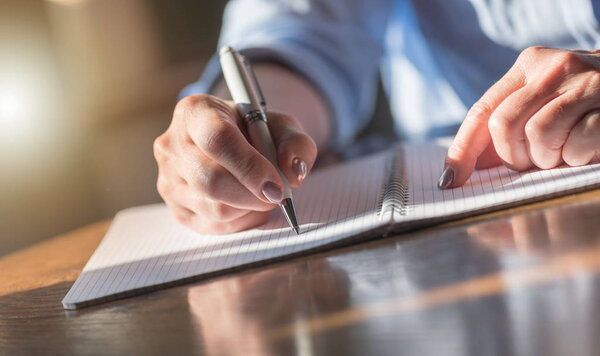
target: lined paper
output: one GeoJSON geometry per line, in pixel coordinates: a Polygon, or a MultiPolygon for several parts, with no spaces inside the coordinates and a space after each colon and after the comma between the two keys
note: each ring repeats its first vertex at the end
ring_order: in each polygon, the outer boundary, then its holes
{"type": "Polygon", "coordinates": [[[600,185],[600,164],[577,167],[564,167],[543,171],[514,172],[504,167],[496,167],[486,170],[476,171],[463,187],[440,191],[436,186],[447,149],[447,144],[430,142],[401,146],[402,158],[398,159],[398,148],[311,174],[302,188],[293,192],[302,234],[298,236],[288,226],[280,210],[275,210],[266,224],[255,229],[228,235],[215,236],[197,234],[177,223],[166,206],[160,204],[128,209],[118,213],[103,240],[64,299],[63,304],[66,309],[73,309],[197,279],[218,273],[313,251],[334,245],[378,236],[391,229],[404,230],[466,215],[540,199],[600,185]],[[405,182],[408,188],[408,198],[398,213],[380,214],[385,188],[392,182],[405,182]],[[400,178],[391,174],[392,160],[401,161],[400,178]]]}
{"type": "Polygon", "coordinates": [[[445,190],[438,190],[436,184],[443,167],[445,155],[448,147],[448,142],[441,141],[437,144],[421,143],[403,147],[405,159],[405,173],[408,177],[409,193],[409,204],[406,215],[395,217],[396,222],[410,221],[412,226],[427,222],[454,219],[463,215],[492,210],[507,206],[513,206],[520,202],[529,202],[566,194],[586,188],[590,188],[600,183],[600,164],[595,164],[577,167],[569,167],[565,166],[549,170],[534,170],[519,172],[500,166],[484,170],[476,170],[468,181],[461,187],[445,190]]]}
{"type": "Polygon", "coordinates": [[[390,152],[386,152],[311,174],[303,187],[293,192],[301,233],[297,236],[289,227],[279,209],[273,211],[270,220],[264,225],[258,228],[234,234],[216,236],[197,234],[177,223],[166,206],[161,204],[132,208],[118,213],[105,237],[84,268],[80,276],[63,300],[63,305],[67,310],[135,294],[218,272],[272,260],[329,245],[386,224],[378,216],[377,203],[386,171],[382,169],[390,152]]]}

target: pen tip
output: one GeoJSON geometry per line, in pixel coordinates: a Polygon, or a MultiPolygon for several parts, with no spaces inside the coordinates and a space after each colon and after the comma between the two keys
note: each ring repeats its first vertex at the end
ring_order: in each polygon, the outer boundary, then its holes
{"type": "Polygon", "coordinates": [[[296,215],[296,213],[293,201],[291,198],[284,198],[281,203],[281,208],[287,220],[290,227],[299,235],[300,233],[299,227],[296,215]]]}

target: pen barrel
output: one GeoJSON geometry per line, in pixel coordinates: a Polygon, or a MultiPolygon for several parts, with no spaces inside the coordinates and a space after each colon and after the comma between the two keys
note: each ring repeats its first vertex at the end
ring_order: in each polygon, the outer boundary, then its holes
{"type": "Polygon", "coordinates": [[[238,53],[231,48],[226,47],[221,50],[220,57],[220,62],[224,78],[233,100],[234,100],[240,109],[243,115],[256,110],[261,110],[261,99],[253,88],[252,78],[243,70],[244,66],[238,53]]]}
{"type": "Polygon", "coordinates": [[[259,152],[271,162],[280,176],[284,184],[283,191],[285,198],[291,198],[292,196],[291,189],[284,175],[280,170],[277,158],[277,154],[274,143],[270,134],[270,132],[266,122],[262,120],[257,120],[247,125],[247,131],[251,143],[259,152]]]}
{"type": "Polygon", "coordinates": [[[251,68],[249,62],[244,63],[242,56],[237,53],[233,48],[225,46],[220,51],[220,61],[223,72],[223,75],[229,90],[241,113],[246,127],[251,144],[264,156],[271,162],[277,171],[283,182],[283,190],[284,198],[291,198],[292,194],[291,189],[284,175],[280,169],[277,160],[277,153],[266,121],[266,117],[261,108],[267,104],[260,104],[265,101],[259,93],[260,89],[255,77],[253,77],[248,73],[251,68]]]}

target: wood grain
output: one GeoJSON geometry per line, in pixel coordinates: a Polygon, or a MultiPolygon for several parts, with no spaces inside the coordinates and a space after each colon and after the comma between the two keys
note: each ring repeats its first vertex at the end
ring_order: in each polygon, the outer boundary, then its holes
{"type": "Polygon", "coordinates": [[[110,221],[103,221],[54,238],[8,255],[0,259],[0,296],[42,287],[66,281],[73,282],[79,275],[83,267],[101,240],[110,225],[110,221]]]}

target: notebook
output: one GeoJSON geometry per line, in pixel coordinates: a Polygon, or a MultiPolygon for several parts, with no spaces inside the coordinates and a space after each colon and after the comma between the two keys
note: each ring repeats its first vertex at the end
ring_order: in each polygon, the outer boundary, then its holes
{"type": "Polygon", "coordinates": [[[118,213],[104,238],[63,300],[64,309],[74,309],[208,277],[243,268],[344,245],[418,228],[470,215],[600,186],[600,163],[579,167],[561,167],[546,171],[533,170],[519,173],[502,167],[476,171],[464,186],[449,190],[439,190],[436,186],[447,149],[447,142],[430,142],[400,145],[374,155],[311,173],[303,187],[293,191],[301,232],[298,236],[290,228],[279,210],[273,210],[269,222],[257,228],[232,234],[216,236],[198,234],[177,223],[166,206],[161,204],[130,208],[118,213]]]}

